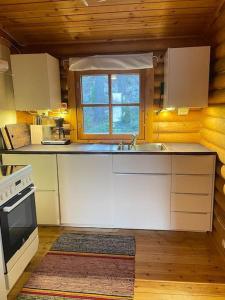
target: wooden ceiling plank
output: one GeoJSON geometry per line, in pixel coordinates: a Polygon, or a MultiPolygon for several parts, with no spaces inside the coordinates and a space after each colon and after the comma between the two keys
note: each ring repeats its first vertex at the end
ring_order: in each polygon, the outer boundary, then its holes
{"type": "Polygon", "coordinates": [[[56,43],[65,43],[81,41],[86,42],[90,40],[102,41],[132,39],[142,38],[149,39],[167,37],[201,36],[203,27],[204,29],[208,20],[214,15],[218,8],[218,0],[152,0],[108,0],[99,4],[96,0],[88,0],[90,5],[86,8],[80,0],[13,0],[9,1],[3,0],[0,3],[0,21],[2,28],[17,40],[24,44],[41,43],[45,43],[49,42],[56,43]]]}
{"type": "Polygon", "coordinates": [[[140,30],[154,32],[158,33],[166,31],[180,32],[180,31],[184,32],[197,29],[201,30],[202,28],[202,24],[200,23],[193,24],[191,25],[189,24],[185,26],[179,26],[179,28],[176,27],[178,26],[169,25],[165,26],[161,26],[157,24],[153,25],[149,24],[145,26],[141,26],[139,27],[134,23],[135,24],[130,23],[132,24],[127,24],[127,26],[122,26],[119,24],[114,24],[110,26],[99,25],[99,26],[92,27],[88,26],[80,27],[72,27],[64,29],[52,30],[53,31],[47,30],[42,30],[41,32],[37,31],[23,32],[13,31],[17,34],[20,34],[26,36],[32,35],[34,36],[38,36],[41,38],[46,35],[50,36],[54,34],[63,35],[70,33],[89,32],[101,31],[104,32],[104,31],[111,32],[118,30],[118,31],[122,31],[121,34],[125,34],[128,30],[133,29],[139,32],[140,36],[141,35],[140,30]]]}
{"type": "Polygon", "coordinates": [[[17,15],[20,13],[24,14],[29,12],[32,13],[40,11],[50,12],[54,10],[58,11],[62,9],[67,10],[73,10],[78,14],[100,13],[104,13],[116,11],[129,11],[131,12],[135,10],[145,10],[168,9],[178,9],[199,8],[216,9],[215,0],[194,0],[196,1],[186,0],[181,1],[177,0],[172,1],[161,1],[157,2],[147,1],[141,3],[123,4],[122,0],[120,5],[104,5],[84,7],[86,6],[76,7],[75,2],[73,1],[56,1],[42,2],[40,3],[36,2],[29,4],[19,4],[15,6],[9,5],[0,5],[0,13],[5,15],[9,14],[17,15]]]}
{"type": "Polygon", "coordinates": [[[134,16],[143,17],[157,17],[162,18],[160,17],[175,16],[189,16],[196,15],[208,17],[213,14],[213,10],[204,8],[196,9],[185,9],[153,10],[155,11],[147,10],[143,11],[139,10],[131,11],[124,11],[118,12],[120,11],[109,12],[102,14],[103,13],[83,14],[78,14],[72,10],[72,11],[68,12],[60,11],[49,13],[43,13],[35,12],[31,13],[22,15],[19,18],[15,16],[7,15],[5,16],[0,13],[0,17],[3,22],[12,22],[20,24],[21,23],[30,23],[32,24],[36,22],[38,23],[47,22],[45,23],[52,22],[74,20],[96,20],[108,18],[110,20],[119,17],[130,17],[134,16]]]}
{"type": "Polygon", "coordinates": [[[108,28],[113,28],[114,25],[121,26],[121,29],[131,26],[136,26],[136,28],[145,28],[150,27],[155,28],[159,27],[172,26],[176,27],[179,26],[185,26],[183,27],[197,25],[201,26],[207,24],[207,20],[204,18],[187,19],[183,18],[177,19],[172,19],[158,20],[146,18],[132,18],[128,19],[119,19],[111,20],[110,25],[108,20],[97,21],[75,22],[67,22],[60,24],[58,23],[44,24],[41,26],[28,26],[18,27],[10,26],[6,28],[14,33],[21,33],[38,32],[38,34],[45,31],[52,32],[63,32],[71,28],[75,30],[81,28],[86,29],[100,27],[108,28]]]}
{"type": "MultiPolygon", "coordinates": [[[[36,1],[32,0],[1,0],[0,6],[3,5],[9,5],[28,4],[36,3],[47,2],[51,2],[48,0],[40,0],[36,1]]],[[[110,5],[121,4],[121,0],[111,0],[105,3],[101,3],[96,0],[88,0],[88,2],[91,6],[96,5],[110,5]]],[[[140,3],[140,4],[144,2],[162,2],[162,0],[123,0],[124,3],[140,3]]],[[[74,4],[75,4],[78,6],[83,6],[83,4],[81,0],[73,0],[74,4]]],[[[56,3],[60,1],[68,1],[66,0],[52,0],[52,2],[56,2],[56,3]]],[[[172,2],[175,0],[163,0],[163,2],[172,2]]],[[[216,3],[216,1],[212,2],[213,1],[209,1],[212,3],[216,3]]],[[[197,1],[195,0],[191,0],[192,2],[197,1]]]]}
{"type": "MultiPolygon", "coordinates": [[[[41,21],[37,23],[26,23],[20,24],[16,23],[12,23],[0,18],[0,23],[4,26],[6,26],[8,30],[16,26],[19,30],[23,30],[29,28],[37,29],[43,27],[49,28],[62,26],[63,28],[66,27],[74,26],[77,24],[91,25],[94,24],[100,24],[104,22],[109,22],[109,18],[104,15],[102,19],[88,18],[89,19],[75,18],[69,18],[65,17],[65,19],[57,18],[55,22],[48,22],[48,18],[44,19],[38,19],[41,21]]],[[[181,22],[192,22],[199,21],[199,22],[203,21],[207,22],[205,16],[198,15],[170,16],[160,16],[162,17],[154,16],[141,16],[137,14],[133,14],[132,16],[128,14],[119,14],[114,16],[116,18],[110,18],[110,22],[121,22],[121,20],[128,22],[142,22],[140,23],[149,22],[154,22],[159,23],[163,22],[168,21],[174,22],[174,24],[181,22]]]]}

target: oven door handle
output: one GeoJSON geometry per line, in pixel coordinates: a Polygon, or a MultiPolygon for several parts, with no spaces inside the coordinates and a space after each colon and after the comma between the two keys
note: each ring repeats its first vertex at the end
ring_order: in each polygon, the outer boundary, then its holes
{"type": "Polygon", "coordinates": [[[29,192],[23,197],[14,204],[15,205],[10,206],[6,206],[3,208],[3,212],[9,213],[19,205],[29,196],[35,192],[36,188],[37,187],[31,187],[30,192],[29,192]]]}

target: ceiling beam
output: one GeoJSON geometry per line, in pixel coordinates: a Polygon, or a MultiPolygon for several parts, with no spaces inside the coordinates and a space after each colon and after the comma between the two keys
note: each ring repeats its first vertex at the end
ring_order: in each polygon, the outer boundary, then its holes
{"type": "Polygon", "coordinates": [[[109,42],[91,42],[85,43],[63,44],[51,44],[33,45],[21,48],[23,53],[29,53],[46,52],[58,57],[81,56],[100,54],[132,53],[153,51],[162,50],[172,47],[178,47],[199,46],[210,45],[209,41],[205,39],[200,39],[196,37],[191,38],[187,37],[185,38],[156,39],[136,40],[113,41],[109,42]]]}
{"type": "Polygon", "coordinates": [[[10,48],[12,53],[20,53],[21,51],[21,47],[17,41],[9,34],[4,30],[1,27],[0,30],[0,44],[6,45],[9,49],[10,48]]]}

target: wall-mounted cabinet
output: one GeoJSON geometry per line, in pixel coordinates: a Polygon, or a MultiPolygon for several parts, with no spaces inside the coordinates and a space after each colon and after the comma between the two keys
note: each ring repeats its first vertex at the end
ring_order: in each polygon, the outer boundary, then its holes
{"type": "MultiPolygon", "coordinates": [[[[9,69],[6,71],[5,69],[4,71],[0,69],[0,110],[12,110],[15,108],[14,103],[13,87],[10,63],[9,65],[9,69]]],[[[8,47],[0,44],[0,58],[4,61],[10,62],[10,51],[8,47]]]]}
{"type": "Polygon", "coordinates": [[[51,109],[55,109],[60,107],[61,99],[60,78],[59,63],[58,59],[55,58],[48,54],[18,54],[14,55],[11,55],[11,60],[13,76],[13,82],[15,98],[15,105],[17,110],[32,110],[51,109]]]}
{"type": "Polygon", "coordinates": [[[169,48],[165,56],[164,83],[165,81],[164,102],[164,108],[173,107],[207,107],[208,105],[209,72],[210,58],[210,47],[205,46],[203,47],[172,48],[169,48]]]}

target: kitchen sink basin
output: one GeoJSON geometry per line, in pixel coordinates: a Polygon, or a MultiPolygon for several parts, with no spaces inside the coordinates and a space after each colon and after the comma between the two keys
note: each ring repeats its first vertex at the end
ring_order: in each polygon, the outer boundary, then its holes
{"type": "Polygon", "coordinates": [[[145,151],[148,152],[163,151],[167,150],[166,149],[165,145],[160,143],[147,143],[149,144],[144,144],[136,145],[136,147],[131,149],[130,151],[134,151],[141,152],[145,151]]]}
{"type": "Polygon", "coordinates": [[[165,145],[161,143],[148,143],[144,144],[140,144],[135,147],[130,148],[128,144],[124,144],[121,150],[121,146],[117,144],[90,144],[88,147],[88,151],[92,151],[113,152],[156,152],[165,151],[166,149],[165,145]]]}
{"type": "Polygon", "coordinates": [[[139,152],[154,152],[165,151],[166,149],[165,145],[160,143],[148,143],[146,144],[141,144],[137,145],[134,147],[130,147],[130,145],[124,145],[122,149],[121,148],[120,146],[116,147],[118,148],[118,151],[139,152]]]}

